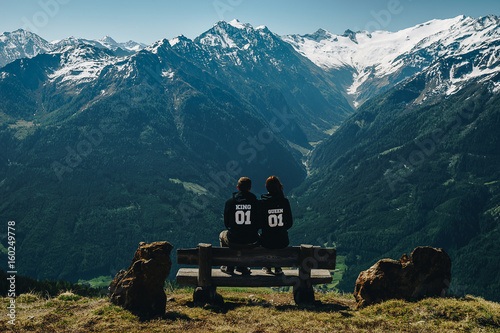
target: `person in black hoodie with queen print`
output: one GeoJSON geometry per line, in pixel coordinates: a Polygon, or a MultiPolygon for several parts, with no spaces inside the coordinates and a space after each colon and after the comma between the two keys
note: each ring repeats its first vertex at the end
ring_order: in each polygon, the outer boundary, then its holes
{"type": "MultiPolygon", "coordinates": [[[[293,223],[292,213],[288,199],[284,197],[283,186],[278,177],[272,176],[266,180],[266,188],[269,193],[261,195],[260,205],[262,222],[261,245],[266,248],[271,249],[279,249],[287,247],[289,245],[288,230],[292,227],[293,223]]],[[[275,267],[275,274],[283,274],[281,267],[275,267]]],[[[263,271],[269,274],[273,274],[270,267],[264,267],[263,271]]]]}

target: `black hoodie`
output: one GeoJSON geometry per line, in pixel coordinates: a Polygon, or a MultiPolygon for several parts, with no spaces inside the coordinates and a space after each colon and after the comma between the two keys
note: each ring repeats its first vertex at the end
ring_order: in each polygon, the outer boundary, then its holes
{"type": "Polygon", "coordinates": [[[233,193],[233,197],[226,201],[224,212],[224,223],[229,232],[228,233],[229,242],[241,244],[251,244],[257,242],[259,238],[258,231],[260,229],[259,220],[259,203],[256,196],[250,192],[245,192],[240,191],[233,193]]]}
{"type": "Polygon", "coordinates": [[[262,213],[261,221],[262,221],[261,245],[267,248],[274,249],[287,247],[289,244],[288,232],[286,231],[293,226],[293,220],[290,205],[288,199],[285,198],[283,194],[277,193],[279,194],[263,194],[261,197],[260,206],[262,213]]]}

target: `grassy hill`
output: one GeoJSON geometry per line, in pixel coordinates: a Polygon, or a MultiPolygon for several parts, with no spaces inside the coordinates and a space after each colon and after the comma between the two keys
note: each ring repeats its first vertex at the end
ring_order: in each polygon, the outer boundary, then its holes
{"type": "Polygon", "coordinates": [[[359,310],[354,308],[355,302],[352,295],[332,293],[316,294],[316,304],[308,306],[295,306],[291,292],[280,292],[269,289],[220,289],[225,301],[224,307],[197,307],[192,304],[192,289],[179,289],[167,292],[168,300],[164,317],[143,321],[126,310],[111,304],[107,298],[88,298],[65,292],[54,298],[46,299],[34,293],[20,295],[17,299],[17,315],[15,329],[7,323],[6,309],[9,299],[0,297],[0,332],[177,332],[386,332],[456,332],[460,331],[481,332],[498,332],[500,328],[500,304],[487,301],[477,297],[426,299],[416,302],[393,300],[359,310]]]}

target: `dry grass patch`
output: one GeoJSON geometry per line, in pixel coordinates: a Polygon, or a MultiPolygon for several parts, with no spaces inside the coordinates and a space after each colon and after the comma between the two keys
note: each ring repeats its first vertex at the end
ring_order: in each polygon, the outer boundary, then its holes
{"type": "Polygon", "coordinates": [[[237,290],[220,288],[219,292],[225,299],[224,306],[195,306],[192,301],[192,290],[177,290],[169,294],[165,314],[159,318],[143,321],[128,311],[110,303],[107,298],[93,298],[79,297],[69,292],[63,293],[52,299],[45,299],[41,295],[31,294],[19,295],[16,305],[18,305],[15,331],[7,322],[6,309],[9,300],[0,298],[0,332],[166,332],[422,332],[500,332],[500,305],[483,299],[469,296],[465,298],[426,299],[416,302],[393,300],[359,310],[355,310],[355,302],[352,295],[341,295],[334,293],[317,294],[317,303],[307,306],[294,305],[292,293],[257,289],[237,290]]]}

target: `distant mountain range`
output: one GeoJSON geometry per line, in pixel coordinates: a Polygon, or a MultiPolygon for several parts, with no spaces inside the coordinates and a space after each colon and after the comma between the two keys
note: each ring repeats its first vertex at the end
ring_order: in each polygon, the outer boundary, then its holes
{"type": "Polygon", "coordinates": [[[344,78],[343,85],[349,98],[356,107],[372,97],[392,87],[396,84],[434,64],[437,60],[451,56],[462,61],[451,68],[451,84],[445,88],[448,94],[453,93],[463,81],[497,71],[498,61],[479,63],[469,63],[466,59],[474,53],[489,52],[488,58],[498,57],[498,46],[500,42],[500,19],[496,16],[491,15],[477,19],[461,16],[445,20],[434,20],[409,28],[395,32],[377,31],[372,33],[347,31],[342,35],[336,35],[321,29],[313,34],[304,36],[294,35],[285,36],[283,39],[293,45],[297,51],[334,76],[344,78]]]}
{"type": "Polygon", "coordinates": [[[135,42],[131,40],[125,43],[119,43],[107,36],[99,40],[91,40],[80,38],[71,37],[56,41],[48,42],[34,33],[21,29],[11,32],[5,32],[0,35],[0,68],[15,60],[23,58],[31,58],[39,54],[50,52],[65,46],[71,46],[85,44],[94,46],[98,48],[111,50],[117,55],[126,55],[134,53],[148,46],[141,43],[135,42]]]}
{"type": "Polygon", "coordinates": [[[296,219],[291,235],[292,243],[335,244],[349,267],[341,286],[348,292],[357,274],[382,256],[396,256],[420,244],[444,247],[454,259],[454,287],[466,285],[475,293],[485,295],[500,287],[481,278],[486,269],[500,275],[500,267],[490,262],[492,254],[500,255],[497,240],[499,162],[498,104],[500,61],[500,19],[494,15],[476,19],[462,16],[447,20],[435,20],[397,32],[351,32],[339,36],[321,29],[310,35],[278,36],[263,26],[256,28],[238,21],[221,21],[193,40],[181,36],[149,45],[117,43],[108,37],[98,41],[71,38],[50,43],[22,29],[0,35],[0,58],[5,64],[0,70],[0,136],[3,148],[0,154],[0,219],[18,221],[20,270],[32,277],[77,280],[112,274],[125,265],[140,241],[168,240],[178,247],[194,246],[200,242],[218,243],[223,201],[230,195],[239,176],[246,175],[254,179],[254,192],[264,193],[264,179],[274,173],[281,178],[290,197],[296,219]],[[459,267],[473,267],[465,273],[459,267]]]}
{"type": "MultiPolygon", "coordinates": [[[[500,19],[496,16],[490,15],[478,19],[462,16],[444,20],[434,20],[396,32],[377,31],[372,33],[362,31],[354,32],[348,29],[343,35],[335,35],[321,28],[313,34],[281,36],[282,40],[292,45],[294,49],[331,75],[334,81],[342,84],[343,92],[355,108],[370,98],[388,89],[405,79],[425,69],[439,59],[451,55],[455,57],[459,55],[466,56],[471,52],[479,50],[495,51],[500,39],[500,19]]],[[[21,29],[0,35],[0,67],[17,59],[30,58],[38,54],[53,51],[61,47],[79,45],[91,45],[98,48],[111,50],[118,56],[129,55],[146,48],[145,44],[134,42],[118,43],[108,36],[98,40],[93,40],[71,37],[50,43],[33,33],[21,29]]],[[[221,27],[239,30],[269,32],[264,25],[255,29],[250,25],[234,20],[228,23],[220,22],[211,29],[197,38],[194,44],[205,52],[210,53],[218,43],[219,48],[238,49],[240,53],[252,45],[251,34],[241,40],[231,38],[227,35],[214,36],[213,31],[220,32],[221,27]]],[[[180,35],[168,42],[176,49],[186,48],[192,41],[180,35]]],[[[459,75],[473,69],[455,66],[453,75],[459,75]]],[[[476,70],[470,75],[479,76],[487,73],[482,70],[476,70]]],[[[495,71],[487,63],[485,71],[495,71]]],[[[226,61],[231,61],[229,52],[226,61]]],[[[454,92],[452,87],[447,93],[454,92]]]]}

